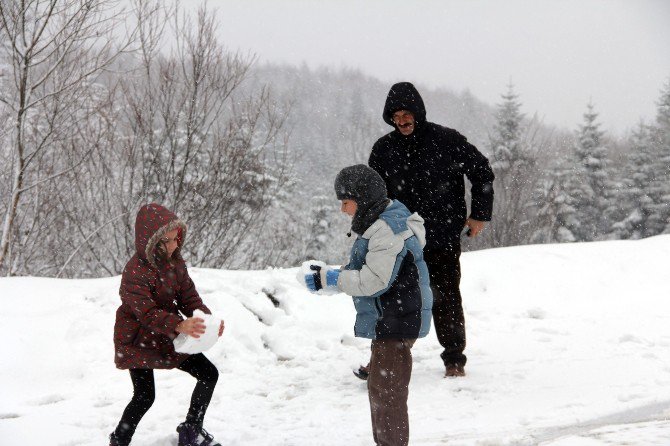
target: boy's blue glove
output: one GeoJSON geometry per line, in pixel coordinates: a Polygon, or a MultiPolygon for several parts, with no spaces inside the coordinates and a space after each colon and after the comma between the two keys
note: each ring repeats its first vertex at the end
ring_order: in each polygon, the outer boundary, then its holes
{"type": "Polygon", "coordinates": [[[308,289],[313,292],[316,292],[324,288],[332,290],[337,290],[337,282],[341,271],[338,269],[323,268],[317,265],[310,265],[310,269],[315,272],[304,275],[304,281],[308,289]]]}
{"type": "Polygon", "coordinates": [[[313,273],[304,275],[304,280],[307,287],[310,291],[315,292],[323,288],[322,284],[320,270],[321,272],[321,267],[316,265],[310,265],[310,269],[315,271],[313,273]]]}

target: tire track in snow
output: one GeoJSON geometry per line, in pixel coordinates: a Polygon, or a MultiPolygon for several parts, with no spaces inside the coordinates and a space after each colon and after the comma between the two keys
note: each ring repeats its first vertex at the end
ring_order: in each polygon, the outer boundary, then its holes
{"type": "Polygon", "coordinates": [[[572,435],[584,435],[593,430],[608,426],[640,423],[654,421],[660,421],[668,419],[667,411],[670,410],[670,400],[652,403],[590,420],[580,423],[564,426],[550,428],[546,428],[539,432],[532,432],[531,437],[536,440],[538,444],[549,441],[572,435]]]}
{"type": "Polygon", "coordinates": [[[418,444],[434,445],[451,444],[460,446],[472,444],[490,446],[512,445],[517,446],[536,446],[545,444],[549,446],[552,441],[571,436],[578,436],[589,437],[589,432],[603,427],[667,420],[670,409],[670,400],[666,400],[649,404],[576,423],[565,425],[540,428],[531,428],[524,432],[516,430],[493,432],[482,434],[472,433],[448,435],[442,438],[414,438],[418,444]]]}

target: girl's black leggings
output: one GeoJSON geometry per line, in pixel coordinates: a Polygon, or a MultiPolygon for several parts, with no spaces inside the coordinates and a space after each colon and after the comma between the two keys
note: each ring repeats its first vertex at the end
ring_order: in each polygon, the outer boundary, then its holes
{"type": "MultiPolygon", "coordinates": [[[[130,441],[140,421],[152,405],[155,398],[155,389],[153,369],[129,369],[130,374],[134,389],[133,396],[123,413],[122,417],[114,433],[117,439],[124,441],[130,441]]],[[[193,392],[189,409],[186,418],[186,422],[202,425],[204,417],[218,379],[218,369],[201,353],[192,355],[177,368],[188,373],[197,379],[197,383],[193,392]]]]}

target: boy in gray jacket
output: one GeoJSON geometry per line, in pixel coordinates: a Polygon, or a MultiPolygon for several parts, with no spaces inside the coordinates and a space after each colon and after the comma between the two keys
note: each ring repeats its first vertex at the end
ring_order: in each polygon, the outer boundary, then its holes
{"type": "Polygon", "coordinates": [[[324,287],[339,290],[352,296],[357,313],[355,327],[355,336],[372,339],[372,350],[368,388],[374,440],[380,446],[404,446],[408,444],[409,428],[407,408],[408,388],[412,367],[411,348],[417,338],[426,336],[430,328],[432,301],[428,270],[423,258],[423,247],[425,243],[425,231],[422,218],[416,213],[412,214],[401,202],[388,199],[385,183],[376,171],[364,164],[345,167],[335,178],[335,192],[341,203],[341,210],[352,217],[352,231],[358,234],[351,251],[349,263],[340,270],[323,268],[305,276],[305,284],[314,292],[324,287]]]}

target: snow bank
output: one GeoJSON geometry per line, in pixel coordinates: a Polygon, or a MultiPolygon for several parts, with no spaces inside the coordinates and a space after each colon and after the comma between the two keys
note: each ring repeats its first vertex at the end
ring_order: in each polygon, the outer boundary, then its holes
{"type": "MultiPolygon", "coordinates": [[[[603,445],[626,439],[632,444],[670,444],[670,366],[668,352],[670,345],[670,296],[667,271],[670,258],[670,235],[643,240],[519,247],[464,253],[462,289],[468,334],[466,378],[444,380],[435,333],[416,343],[410,397],[411,443],[415,445],[603,445]]],[[[350,370],[367,361],[369,341],[353,338],[354,308],[348,295],[321,296],[310,294],[295,281],[297,268],[247,271],[190,270],[204,301],[226,324],[225,336],[206,353],[222,372],[206,421],[206,428],[226,445],[368,445],[372,443],[365,384],[353,376],[350,370]]],[[[3,341],[1,366],[0,435],[2,445],[103,445],[133,392],[128,373],[113,368],[112,328],[118,300],[119,277],[91,280],[63,280],[25,277],[0,279],[0,337],[3,341]]],[[[194,380],[180,371],[156,371],[157,397],[154,405],[140,425],[133,444],[153,446],[176,445],[175,427],[185,416],[194,380]]]]}

